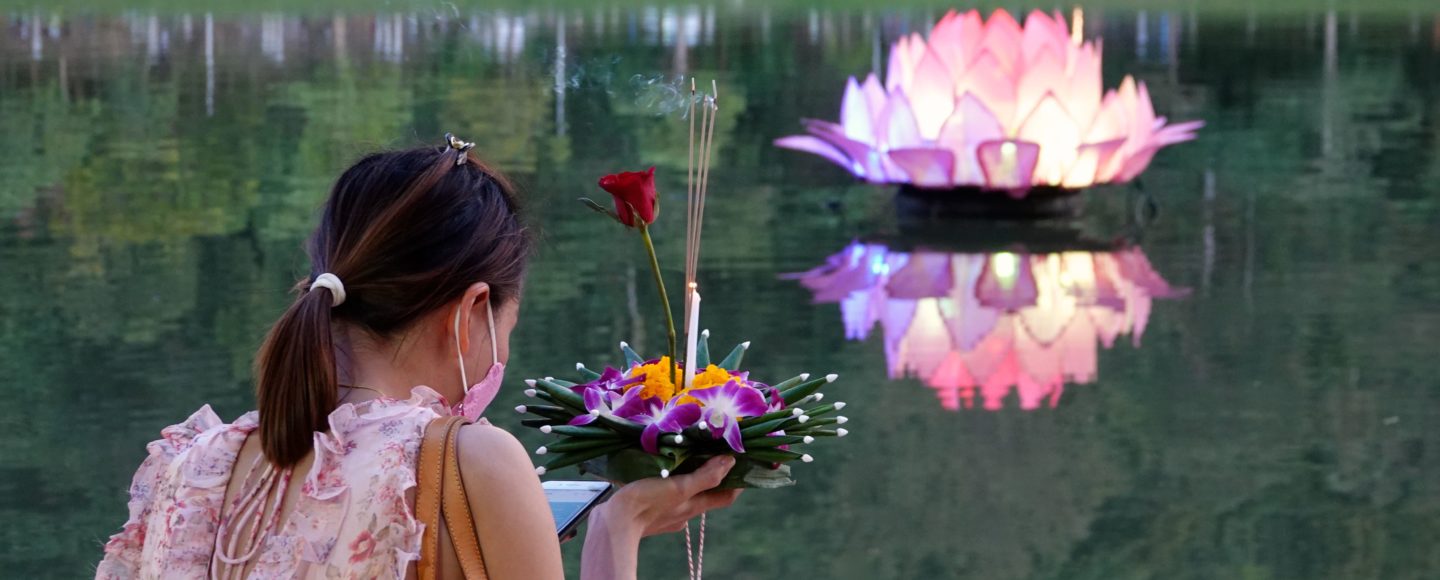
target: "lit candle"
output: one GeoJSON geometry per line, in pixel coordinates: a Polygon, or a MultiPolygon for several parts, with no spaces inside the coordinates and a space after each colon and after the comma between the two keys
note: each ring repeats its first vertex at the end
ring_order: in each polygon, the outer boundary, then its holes
{"type": "Polygon", "coordinates": [[[695,365],[695,359],[697,355],[697,340],[699,335],[698,324],[698,319],[701,299],[697,289],[692,288],[689,306],[689,315],[687,323],[687,340],[684,373],[684,387],[689,389],[692,385],[696,370],[695,365]]]}

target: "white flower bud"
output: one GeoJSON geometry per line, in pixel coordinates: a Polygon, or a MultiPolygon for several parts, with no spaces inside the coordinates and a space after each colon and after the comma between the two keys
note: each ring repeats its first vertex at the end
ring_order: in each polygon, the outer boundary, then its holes
{"type": "Polygon", "coordinates": [[[833,382],[838,379],[838,374],[828,374],[825,378],[827,382],[833,382]]]}
{"type": "Polygon", "coordinates": [[[541,476],[545,475],[546,471],[547,471],[545,467],[544,466],[540,466],[535,469],[536,474],[541,476]]]}
{"type": "Polygon", "coordinates": [[[803,437],[803,443],[807,444],[811,444],[815,440],[813,436],[812,436],[807,435],[803,437]]]}
{"type": "Polygon", "coordinates": [[[836,430],[837,436],[838,437],[845,437],[849,433],[848,429],[840,428],[836,430]]]}
{"type": "Polygon", "coordinates": [[[526,397],[533,398],[537,397],[537,390],[532,388],[524,390],[524,394],[526,397]]]}
{"type": "Polygon", "coordinates": [[[807,463],[813,462],[813,460],[814,460],[812,456],[808,454],[803,454],[801,458],[802,462],[807,463]]]}
{"type": "Polygon", "coordinates": [[[547,434],[552,433],[553,429],[551,425],[543,425],[538,429],[543,433],[547,434]]]}
{"type": "Polygon", "coordinates": [[[548,453],[548,448],[544,446],[540,446],[542,447],[537,448],[535,452],[536,455],[544,455],[548,453]]]}
{"type": "Polygon", "coordinates": [[[668,478],[670,474],[670,470],[666,469],[662,469],[660,473],[662,478],[668,478]]]}
{"type": "Polygon", "coordinates": [[[834,403],[834,408],[837,410],[842,410],[847,404],[846,402],[840,401],[842,402],[838,402],[834,403]]]}
{"type": "Polygon", "coordinates": [[[848,418],[845,416],[837,416],[836,421],[836,423],[842,425],[848,422],[848,418]]]}
{"type": "Polygon", "coordinates": [[[518,405],[515,407],[515,411],[520,414],[523,414],[527,412],[527,406],[525,405],[518,405]]]}

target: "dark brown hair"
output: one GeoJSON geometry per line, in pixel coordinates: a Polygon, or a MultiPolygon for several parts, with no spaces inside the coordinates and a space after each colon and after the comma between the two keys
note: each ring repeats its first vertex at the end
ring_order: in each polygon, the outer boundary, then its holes
{"type": "Polygon", "coordinates": [[[490,286],[490,300],[497,304],[518,297],[532,243],[519,216],[513,188],[504,178],[464,153],[443,146],[370,154],[345,171],[335,184],[307,246],[311,274],[297,285],[298,298],[272,327],[257,355],[255,366],[259,427],[264,455],[279,468],[293,466],[311,451],[314,432],[328,430],[327,417],[337,404],[338,386],[331,331],[333,320],[345,320],[381,337],[390,336],[460,295],[473,283],[483,281],[490,286]],[[332,292],[323,286],[307,292],[312,279],[329,272],[342,280],[347,298],[341,305],[332,307],[332,292]]]}

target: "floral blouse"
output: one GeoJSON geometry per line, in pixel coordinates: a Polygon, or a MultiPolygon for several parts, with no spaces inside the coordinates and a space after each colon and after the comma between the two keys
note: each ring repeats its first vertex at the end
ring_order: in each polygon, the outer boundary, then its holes
{"type": "MultiPolygon", "coordinates": [[[[405,578],[409,563],[419,559],[423,525],[416,520],[405,494],[416,485],[415,467],[424,430],[434,418],[452,413],[445,399],[429,387],[415,387],[408,400],[382,398],[341,405],[329,415],[330,431],[313,435],[315,460],[291,512],[272,535],[264,539],[249,578],[405,578]]],[[[161,438],[147,445],[148,456],[137,470],[130,488],[129,517],[122,530],[109,539],[96,579],[165,578],[205,578],[208,574],[226,490],[237,455],[247,436],[257,428],[258,413],[253,411],[226,425],[206,404],[182,423],[162,429],[161,438]]]]}

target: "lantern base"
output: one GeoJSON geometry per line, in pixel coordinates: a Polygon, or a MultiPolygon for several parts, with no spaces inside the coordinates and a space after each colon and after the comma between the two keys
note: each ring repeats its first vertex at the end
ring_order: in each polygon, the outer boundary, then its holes
{"type": "Polygon", "coordinates": [[[1030,220],[1075,217],[1082,213],[1084,204],[1083,189],[1071,189],[1052,186],[1031,187],[1023,198],[1013,198],[1006,191],[967,186],[945,189],[928,189],[902,184],[897,197],[897,208],[902,215],[933,217],[981,217],[1020,220],[1030,220]]]}

